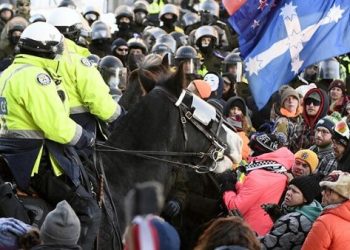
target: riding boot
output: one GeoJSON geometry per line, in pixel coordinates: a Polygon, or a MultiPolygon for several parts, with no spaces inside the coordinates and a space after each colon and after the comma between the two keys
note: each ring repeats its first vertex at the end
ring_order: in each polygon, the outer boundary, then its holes
{"type": "Polygon", "coordinates": [[[71,199],[67,200],[74,210],[79,218],[81,223],[81,232],[78,244],[85,250],[93,249],[94,243],[98,233],[100,225],[101,219],[101,210],[96,201],[84,188],[80,185],[75,191],[71,199]]]}

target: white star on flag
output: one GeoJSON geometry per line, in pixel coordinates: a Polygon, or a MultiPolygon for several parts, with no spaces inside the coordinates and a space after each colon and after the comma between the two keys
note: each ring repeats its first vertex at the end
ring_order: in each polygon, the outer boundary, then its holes
{"type": "Polygon", "coordinates": [[[292,1],[291,3],[285,5],[285,7],[281,8],[281,12],[280,15],[283,16],[284,19],[288,19],[287,18],[291,20],[294,17],[292,16],[296,16],[297,14],[295,10],[297,7],[298,6],[293,6],[293,5],[292,1]]]}

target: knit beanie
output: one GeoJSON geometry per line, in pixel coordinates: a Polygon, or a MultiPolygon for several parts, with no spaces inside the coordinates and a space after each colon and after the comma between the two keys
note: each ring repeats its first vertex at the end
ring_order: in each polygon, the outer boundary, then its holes
{"type": "Polygon", "coordinates": [[[132,244],[135,250],[153,249],[166,250],[180,250],[180,239],[178,234],[174,227],[159,217],[152,215],[148,215],[144,217],[142,216],[136,216],[132,222],[132,224],[126,236],[127,239],[126,244],[126,248],[131,248],[127,245],[132,244]]]}
{"type": "Polygon", "coordinates": [[[329,175],[325,177],[323,181],[319,182],[321,187],[326,187],[330,189],[347,199],[350,199],[350,174],[346,172],[338,171],[334,171],[329,174],[329,175]]]}
{"type": "Polygon", "coordinates": [[[309,165],[310,170],[311,174],[317,168],[319,161],[319,160],[316,153],[311,150],[306,149],[302,149],[295,153],[295,159],[299,159],[305,162],[309,165]]]}
{"type": "Polygon", "coordinates": [[[287,85],[285,85],[281,87],[279,91],[280,92],[281,100],[281,104],[282,106],[285,100],[286,100],[288,96],[292,96],[296,97],[299,103],[300,103],[300,97],[298,92],[293,88],[287,85]]]}
{"type": "Polygon", "coordinates": [[[74,211],[68,203],[68,202],[64,200],[58,203],[55,209],[48,214],[45,219],[41,227],[40,232],[41,239],[43,240],[44,244],[53,244],[70,245],[74,245],[78,243],[81,228],[79,219],[78,218],[74,211]]]}
{"type": "Polygon", "coordinates": [[[340,143],[344,146],[346,147],[348,145],[350,137],[350,132],[349,128],[347,124],[344,120],[342,120],[335,124],[335,125],[333,129],[332,130],[332,138],[340,143]]]}
{"type": "Polygon", "coordinates": [[[297,177],[291,180],[289,184],[289,185],[293,185],[297,187],[302,192],[304,197],[307,202],[307,204],[311,203],[316,197],[320,195],[321,191],[320,185],[319,184],[319,180],[320,180],[318,175],[306,175],[308,176],[303,176],[297,177]]]}
{"type": "Polygon", "coordinates": [[[332,81],[328,89],[329,92],[332,88],[337,87],[341,89],[344,95],[345,93],[346,95],[346,87],[345,83],[341,80],[336,80],[332,81]]]}
{"type": "Polygon", "coordinates": [[[247,110],[245,109],[247,109],[245,104],[243,100],[239,98],[236,98],[235,100],[230,103],[230,108],[235,107],[235,106],[239,108],[242,112],[244,116],[248,115],[246,113],[247,110]]]}
{"type": "Polygon", "coordinates": [[[327,116],[324,117],[319,120],[316,125],[315,128],[319,127],[323,127],[329,130],[329,132],[332,132],[332,130],[336,123],[340,121],[341,119],[341,114],[337,112],[333,112],[331,115],[327,116]]]}
{"type": "Polygon", "coordinates": [[[121,38],[116,38],[118,39],[114,40],[111,47],[112,51],[115,49],[120,47],[121,46],[128,46],[126,41],[125,40],[121,38]]]}

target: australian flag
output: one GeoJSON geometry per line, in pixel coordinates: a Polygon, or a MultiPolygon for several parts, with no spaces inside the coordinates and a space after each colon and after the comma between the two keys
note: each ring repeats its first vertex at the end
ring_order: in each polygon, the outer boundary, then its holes
{"type": "Polygon", "coordinates": [[[229,22],[238,34],[241,54],[245,64],[245,72],[255,101],[259,109],[265,105],[271,96],[281,85],[289,82],[307,66],[328,58],[350,52],[350,0],[317,0],[313,1],[301,0],[222,0],[230,15],[229,22]]]}

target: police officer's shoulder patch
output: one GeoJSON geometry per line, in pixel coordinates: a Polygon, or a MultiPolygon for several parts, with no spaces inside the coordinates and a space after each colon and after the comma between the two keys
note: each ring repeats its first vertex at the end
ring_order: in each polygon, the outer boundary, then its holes
{"type": "Polygon", "coordinates": [[[83,58],[82,57],[81,62],[84,66],[91,67],[92,65],[90,61],[86,58],[83,58]]]}
{"type": "Polygon", "coordinates": [[[37,75],[37,80],[39,84],[44,85],[49,85],[51,83],[51,79],[49,75],[44,73],[41,73],[37,75]]]}

